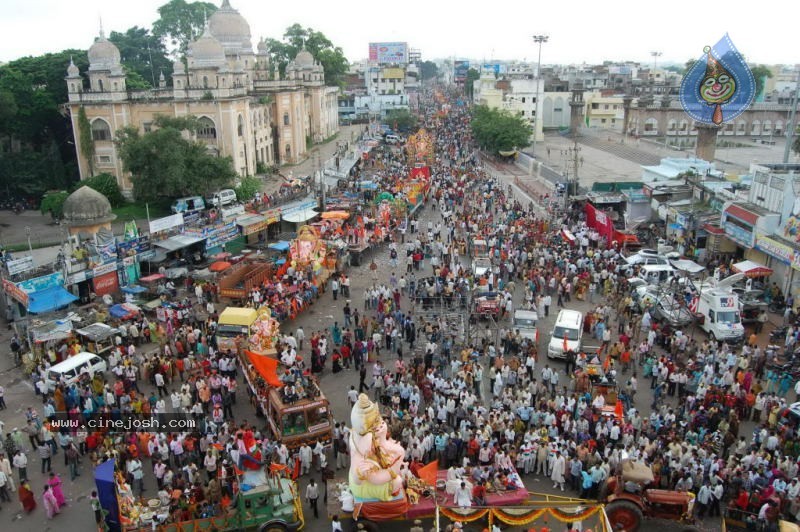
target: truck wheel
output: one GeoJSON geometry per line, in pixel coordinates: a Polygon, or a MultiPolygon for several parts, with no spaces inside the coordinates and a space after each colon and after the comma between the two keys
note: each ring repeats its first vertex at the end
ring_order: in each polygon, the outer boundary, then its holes
{"type": "Polygon", "coordinates": [[[622,530],[626,532],[635,532],[639,529],[643,516],[642,509],[633,502],[626,500],[614,500],[606,506],[606,513],[609,519],[610,524],[614,530],[622,530]]]}

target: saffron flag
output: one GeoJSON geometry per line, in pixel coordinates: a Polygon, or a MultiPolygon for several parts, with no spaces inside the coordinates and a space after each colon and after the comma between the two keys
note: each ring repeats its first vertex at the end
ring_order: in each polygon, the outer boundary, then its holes
{"type": "Polygon", "coordinates": [[[618,399],[615,405],[615,416],[621,421],[624,419],[624,415],[622,401],[618,399]]]}
{"type": "Polygon", "coordinates": [[[425,482],[430,486],[435,487],[438,473],[438,462],[439,461],[435,460],[430,463],[426,465],[418,470],[418,474],[419,478],[425,482]]]}

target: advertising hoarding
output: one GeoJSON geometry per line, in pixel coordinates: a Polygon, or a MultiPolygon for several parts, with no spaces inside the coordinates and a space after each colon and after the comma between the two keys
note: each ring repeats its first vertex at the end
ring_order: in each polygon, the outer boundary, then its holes
{"type": "Polygon", "coordinates": [[[376,43],[369,43],[369,60],[383,64],[404,63],[408,63],[408,47],[406,42],[380,42],[376,43]]]}
{"type": "Polygon", "coordinates": [[[462,83],[466,81],[468,72],[470,66],[469,61],[454,61],[454,81],[458,83],[462,83]]]}

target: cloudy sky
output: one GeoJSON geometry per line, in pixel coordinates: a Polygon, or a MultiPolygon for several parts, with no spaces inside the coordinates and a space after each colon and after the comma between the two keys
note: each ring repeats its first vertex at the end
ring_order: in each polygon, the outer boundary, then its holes
{"type": "MultiPolygon", "coordinates": [[[[703,45],[715,43],[726,31],[750,62],[800,64],[800,54],[792,43],[800,2],[789,1],[769,5],[740,0],[721,2],[678,0],[670,2],[641,2],[622,0],[599,2],[587,0],[558,1],[507,0],[503,2],[470,2],[447,0],[368,1],[364,0],[314,0],[279,2],[264,0],[231,0],[232,5],[249,20],[255,44],[259,36],[279,38],[287,26],[296,22],[322,32],[343,49],[350,61],[365,58],[371,41],[407,41],[411,47],[421,49],[424,58],[519,59],[535,60],[537,51],[530,37],[534,34],[548,34],[551,40],[543,47],[542,63],[593,63],[611,59],[652,62],[651,51],[663,53],[658,63],[681,62],[701,56],[703,45]]],[[[97,34],[100,16],[106,31],[123,31],[134,25],[150,27],[157,16],[157,8],[167,0],[2,0],[0,22],[0,62],[67,48],[88,48],[97,34]]]]}

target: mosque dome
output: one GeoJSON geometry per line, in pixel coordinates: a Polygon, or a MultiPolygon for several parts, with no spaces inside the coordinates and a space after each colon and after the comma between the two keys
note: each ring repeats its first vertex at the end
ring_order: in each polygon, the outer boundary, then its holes
{"type": "Polygon", "coordinates": [[[63,204],[63,216],[65,220],[69,225],[74,227],[89,226],[110,222],[116,219],[116,215],[112,213],[111,206],[108,199],[101,193],[88,186],[83,186],[67,197],[63,204]]]}
{"type": "Polygon", "coordinates": [[[191,66],[196,67],[222,67],[225,63],[225,53],[222,44],[210,33],[207,27],[205,31],[201,37],[189,45],[188,55],[191,59],[191,66]]]}
{"type": "Polygon", "coordinates": [[[302,68],[303,67],[313,66],[315,62],[313,55],[304,47],[303,47],[296,56],[294,60],[297,65],[302,68]]]}
{"type": "Polygon", "coordinates": [[[79,71],[78,67],[74,64],[73,60],[71,57],[70,63],[68,67],[67,72],[68,77],[78,77],[79,75],[79,71]]]}
{"type": "Polygon", "coordinates": [[[246,20],[236,9],[232,8],[228,0],[224,0],[220,8],[213,13],[209,18],[209,28],[212,35],[223,45],[226,54],[236,54],[242,52],[247,52],[252,53],[251,32],[249,24],[246,20]]]}
{"type": "Polygon", "coordinates": [[[114,70],[120,66],[121,56],[118,48],[111,42],[107,40],[102,32],[100,36],[88,50],[88,57],[90,65],[88,69],[92,71],[103,70],[114,70]]]}
{"type": "Polygon", "coordinates": [[[268,48],[266,43],[267,42],[262,39],[258,42],[257,47],[257,49],[259,53],[264,53],[262,54],[268,53],[268,48]]]}

